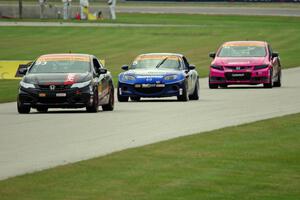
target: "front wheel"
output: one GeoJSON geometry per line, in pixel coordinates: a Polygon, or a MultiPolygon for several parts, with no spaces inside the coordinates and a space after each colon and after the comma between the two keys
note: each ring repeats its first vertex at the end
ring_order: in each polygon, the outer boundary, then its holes
{"type": "Polygon", "coordinates": [[[264,88],[272,88],[273,86],[273,79],[272,81],[273,78],[272,71],[270,68],[270,72],[268,73],[270,73],[269,78],[269,82],[262,85],[264,85],[264,88]]]}
{"type": "Polygon", "coordinates": [[[182,94],[178,96],[177,95],[177,100],[180,101],[184,101],[185,102],[189,100],[188,91],[187,87],[187,83],[185,82],[183,87],[182,90],[182,94]]]}
{"type": "Polygon", "coordinates": [[[198,82],[196,82],[193,94],[189,96],[189,99],[192,100],[198,100],[199,98],[199,80],[196,81],[198,82]]]}
{"type": "Polygon", "coordinates": [[[92,104],[86,107],[87,112],[94,113],[98,112],[99,110],[99,101],[98,96],[98,92],[97,88],[94,92],[93,100],[92,104]]]}
{"type": "Polygon", "coordinates": [[[277,81],[275,82],[274,83],[274,87],[281,87],[281,72],[278,73],[277,81]]]}
{"type": "Polygon", "coordinates": [[[109,103],[105,105],[102,106],[102,110],[105,111],[113,111],[114,109],[114,89],[112,88],[109,95],[109,103]]]}
{"type": "Polygon", "coordinates": [[[31,106],[30,108],[30,106],[26,106],[22,104],[19,102],[18,101],[17,106],[18,113],[22,114],[26,114],[30,113],[31,106]]]}
{"type": "Polygon", "coordinates": [[[217,89],[218,88],[218,84],[212,84],[209,79],[209,88],[212,89],[217,89]]]}
{"type": "Polygon", "coordinates": [[[123,96],[119,94],[119,88],[118,91],[117,97],[119,102],[128,102],[129,98],[128,96],[123,96]]]}

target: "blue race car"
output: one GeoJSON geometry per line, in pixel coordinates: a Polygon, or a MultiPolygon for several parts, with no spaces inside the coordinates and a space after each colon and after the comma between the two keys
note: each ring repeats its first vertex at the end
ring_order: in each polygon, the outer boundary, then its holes
{"type": "Polygon", "coordinates": [[[178,101],[199,100],[199,77],[194,65],[190,65],[185,57],[181,54],[163,53],[153,53],[149,54],[143,54],[138,56],[133,62],[131,66],[125,65],[121,68],[126,71],[119,74],[118,89],[118,102],[127,102],[129,98],[133,101],[138,101],[143,97],[166,97],[177,96],[178,101]]]}

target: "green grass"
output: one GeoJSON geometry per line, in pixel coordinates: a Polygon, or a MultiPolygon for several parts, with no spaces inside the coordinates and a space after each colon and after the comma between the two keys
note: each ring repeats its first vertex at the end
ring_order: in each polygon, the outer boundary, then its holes
{"type": "MultiPolygon", "coordinates": [[[[233,40],[265,40],[271,43],[274,49],[280,52],[283,68],[300,66],[299,56],[300,48],[300,18],[294,17],[223,16],[159,14],[120,14],[116,23],[161,24],[196,25],[195,27],[161,27],[157,28],[101,27],[46,27],[1,27],[0,36],[0,59],[4,60],[27,59],[31,60],[42,54],[48,53],[73,52],[80,52],[94,54],[100,58],[105,59],[108,68],[113,74],[116,82],[117,74],[121,72],[120,67],[124,64],[129,64],[138,54],[150,52],[177,52],[185,54],[189,59],[191,63],[196,64],[199,73],[201,77],[207,76],[209,65],[211,61],[208,57],[209,51],[215,51],[224,41],[233,40]]],[[[3,94],[0,90],[0,99],[3,94]]]]}
{"type": "Polygon", "coordinates": [[[18,92],[18,86],[19,80],[0,80],[0,103],[8,102],[12,101],[16,101],[16,95],[18,92]]]}
{"type": "Polygon", "coordinates": [[[1,200],[38,199],[48,200],[67,199],[99,199],[120,199],[124,200],[139,199],[173,200],[194,199],[211,199],[234,200],[238,199],[249,200],[261,199],[268,200],[300,200],[300,145],[300,114],[296,114],[249,124],[237,126],[175,139],[143,147],[126,150],[102,157],[55,168],[0,181],[0,192],[1,200]]]}

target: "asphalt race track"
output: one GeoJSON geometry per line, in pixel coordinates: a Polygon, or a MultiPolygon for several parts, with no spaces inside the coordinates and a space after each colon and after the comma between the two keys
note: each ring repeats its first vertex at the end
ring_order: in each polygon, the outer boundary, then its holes
{"type": "Polygon", "coordinates": [[[87,113],[83,110],[52,110],[48,113],[42,114],[33,111],[28,115],[19,115],[16,110],[16,103],[0,104],[0,123],[1,127],[0,140],[0,180],[13,176],[95,157],[124,149],[143,145],[181,136],[264,119],[294,113],[300,112],[300,67],[283,71],[283,88],[266,89],[259,87],[238,87],[225,89],[209,90],[207,86],[207,79],[201,79],[201,97],[200,101],[178,102],[174,98],[159,100],[144,100],[140,102],[116,103],[116,109],[112,112],[101,112],[93,114],[87,113]]]}

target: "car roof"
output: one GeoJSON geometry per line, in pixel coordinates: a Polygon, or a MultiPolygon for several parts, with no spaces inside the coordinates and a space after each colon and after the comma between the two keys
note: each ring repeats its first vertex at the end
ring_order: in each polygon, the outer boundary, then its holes
{"type": "Polygon", "coordinates": [[[75,56],[88,57],[93,57],[93,55],[87,54],[71,53],[58,53],[56,54],[46,54],[39,56],[42,57],[50,57],[54,56],[52,57],[58,56],[71,57],[75,56]]]}
{"type": "Polygon", "coordinates": [[[263,41],[229,41],[224,43],[223,43],[222,47],[223,46],[229,45],[227,46],[234,45],[241,45],[245,44],[246,46],[246,44],[250,45],[248,44],[262,46],[267,46],[267,42],[263,41]]]}
{"type": "Polygon", "coordinates": [[[183,57],[183,55],[182,54],[174,53],[145,53],[147,54],[142,54],[138,56],[152,56],[150,55],[157,56],[174,56],[183,57]]]}

